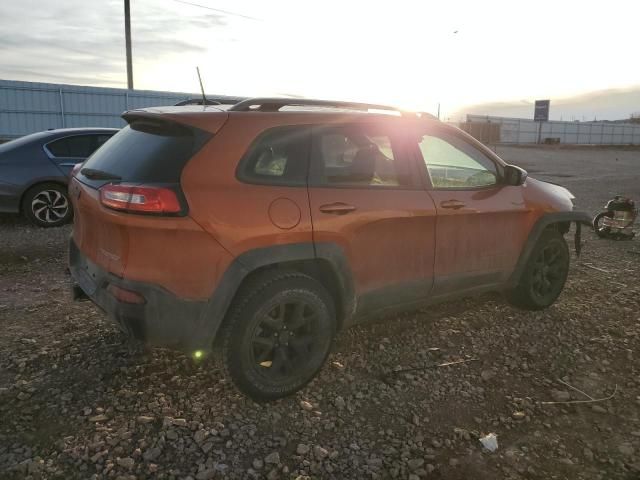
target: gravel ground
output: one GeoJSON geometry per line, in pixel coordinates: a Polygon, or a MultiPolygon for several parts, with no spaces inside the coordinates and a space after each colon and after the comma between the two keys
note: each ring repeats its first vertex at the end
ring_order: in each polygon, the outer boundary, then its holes
{"type": "MultiPolygon", "coordinates": [[[[327,364],[317,379],[297,395],[263,406],[238,395],[212,357],[197,363],[177,352],[143,349],[129,343],[90,303],[73,303],[69,298],[64,256],[69,227],[52,230],[33,229],[14,217],[0,217],[0,326],[0,478],[278,478],[605,479],[640,479],[640,242],[606,241],[586,231],[583,257],[573,260],[568,285],[557,303],[544,312],[526,313],[511,309],[497,295],[470,299],[388,319],[341,333],[327,364]],[[479,436],[495,432],[500,447],[493,454],[482,448],[479,436]],[[587,394],[600,402],[544,404],[588,399],[587,394]]],[[[528,169],[533,176],[569,186],[584,209],[594,214],[613,193],[626,193],[640,200],[640,152],[630,150],[497,147],[499,155],[528,169]]]]}

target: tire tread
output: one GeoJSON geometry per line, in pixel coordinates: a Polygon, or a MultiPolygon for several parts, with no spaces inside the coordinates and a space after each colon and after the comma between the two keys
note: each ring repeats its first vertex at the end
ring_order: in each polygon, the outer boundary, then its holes
{"type": "Polygon", "coordinates": [[[228,311],[220,333],[222,337],[222,364],[225,377],[230,380],[243,392],[256,401],[268,401],[277,399],[284,395],[266,394],[257,390],[251,385],[245,384],[242,379],[237,378],[231,370],[230,345],[233,339],[233,326],[251,303],[273,284],[284,281],[300,279],[309,282],[315,283],[320,291],[315,293],[322,302],[328,303],[330,314],[335,317],[331,298],[324,288],[317,280],[310,276],[293,270],[270,270],[257,274],[241,286],[228,311]]]}
{"type": "MultiPolygon", "coordinates": [[[[552,229],[548,229],[543,232],[531,253],[530,257],[516,287],[506,292],[506,296],[509,303],[513,306],[524,310],[535,311],[545,309],[555,302],[562,291],[561,289],[557,296],[548,304],[540,304],[530,295],[528,281],[528,277],[532,268],[532,264],[541,248],[550,241],[558,239],[562,241],[567,253],[567,257],[569,257],[569,250],[563,235],[559,231],[552,229]]],[[[566,275],[564,280],[566,283],[566,275]]]]}

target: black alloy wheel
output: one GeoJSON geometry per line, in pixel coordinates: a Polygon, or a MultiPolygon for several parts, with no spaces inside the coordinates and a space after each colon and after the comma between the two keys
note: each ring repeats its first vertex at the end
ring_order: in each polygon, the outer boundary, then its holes
{"type": "Polygon", "coordinates": [[[506,292],[507,299],[514,306],[527,310],[540,310],[548,307],[553,304],[563,290],[569,272],[570,256],[568,246],[562,234],[553,228],[542,233],[531,253],[516,286],[506,292]]]}
{"type": "Polygon", "coordinates": [[[308,383],[318,372],[328,356],[336,329],[336,321],[333,300],[324,287],[314,279],[302,273],[289,271],[275,271],[262,273],[244,285],[225,318],[223,353],[226,371],[239,390],[258,401],[273,400],[293,393],[308,383]]]}
{"type": "Polygon", "coordinates": [[[252,357],[251,361],[257,373],[273,379],[280,379],[296,373],[305,367],[306,361],[312,356],[317,346],[318,324],[313,306],[299,300],[280,303],[260,319],[253,333],[252,347],[248,352],[252,357]]]}
{"type": "Polygon", "coordinates": [[[564,250],[559,242],[553,242],[546,245],[538,254],[533,264],[532,271],[531,287],[533,294],[543,301],[543,302],[559,292],[564,284],[566,276],[566,264],[564,254],[564,250]]]}

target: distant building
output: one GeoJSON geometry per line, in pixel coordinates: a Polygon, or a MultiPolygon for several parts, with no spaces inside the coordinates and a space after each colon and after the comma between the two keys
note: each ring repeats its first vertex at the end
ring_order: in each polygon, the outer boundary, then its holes
{"type": "Polygon", "coordinates": [[[640,145],[640,124],[628,121],[602,121],[580,122],[558,121],[536,122],[530,119],[476,115],[467,115],[467,122],[461,122],[460,127],[485,143],[526,144],[544,143],[559,144],[635,145],[640,145]]]}

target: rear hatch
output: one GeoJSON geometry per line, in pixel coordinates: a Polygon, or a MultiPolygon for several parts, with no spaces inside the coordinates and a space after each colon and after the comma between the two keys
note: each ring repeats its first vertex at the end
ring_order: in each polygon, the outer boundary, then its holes
{"type": "Polygon", "coordinates": [[[217,112],[204,116],[201,106],[197,113],[192,112],[176,113],[174,108],[169,115],[158,109],[128,112],[123,116],[129,124],[115,135],[74,171],[70,191],[75,211],[73,235],[74,242],[82,253],[99,266],[120,277],[125,273],[131,235],[140,230],[179,229],[180,219],[188,214],[188,206],[180,185],[180,178],[184,167],[189,160],[223,125],[227,117],[227,113],[217,112]]]}

